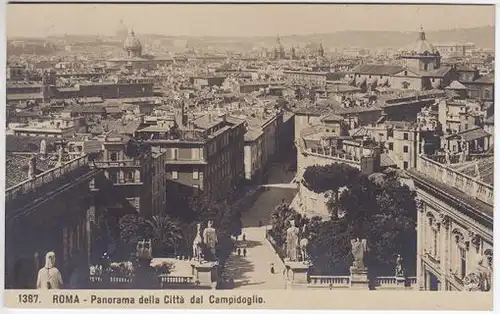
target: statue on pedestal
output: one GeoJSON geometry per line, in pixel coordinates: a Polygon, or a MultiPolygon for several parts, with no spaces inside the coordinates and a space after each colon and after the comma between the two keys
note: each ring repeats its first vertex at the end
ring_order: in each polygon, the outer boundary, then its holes
{"type": "Polygon", "coordinates": [[[40,155],[43,157],[41,158],[45,158],[47,157],[47,153],[46,142],[43,138],[43,140],[41,140],[40,147],[40,155]]]}
{"type": "Polygon", "coordinates": [[[296,221],[292,220],[290,222],[291,226],[287,229],[286,234],[286,255],[290,261],[297,261],[298,259],[299,237],[299,229],[295,226],[295,222],[296,221]]]}
{"type": "Polygon", "coordinates": [[[201,248],[203,241],[202,242],[201,231],[201,224],[198,223],[197,226],[197,230],[195,238],[193,242],[193,256],[196,261],[201,261],[201,248]]]}
{"type": "Polygon", "coordinates": [[[203,236],[204,242],[213,255],[214,258],[215,256],[215,250],[217,242],[217,238],[216,231],[213,227],[213,223],[212,221],[208,221],[207,226],[203,232],[203,236]]]}
{"type": "Polygon", "coordinates": [[[404,269],[402,263],[403,259],[399,253],[396,259],[395,277],[404,277],[404,269]]]}
{"type": "Polygon", "coordinates": [[[366,269],[364,262],[364,256],[367,250],[367,244],[366,239],[361,239],[357,238],[351,240],[352,252],[354,259],[352,267],[358,270],[362,270],[366,269]]]}

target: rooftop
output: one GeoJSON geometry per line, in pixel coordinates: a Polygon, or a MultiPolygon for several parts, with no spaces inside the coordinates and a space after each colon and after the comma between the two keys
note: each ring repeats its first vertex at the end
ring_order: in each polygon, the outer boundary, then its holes
{"type": "Polygon", "coordinates": [[[462,163],[449,165],[449,167],[458,171],[466,175],[477,179],[482,182],[492,186],[494,185],[494,156],[490,156],[492,157],[488,157],[473,161],[469,161],[462,163]]]}

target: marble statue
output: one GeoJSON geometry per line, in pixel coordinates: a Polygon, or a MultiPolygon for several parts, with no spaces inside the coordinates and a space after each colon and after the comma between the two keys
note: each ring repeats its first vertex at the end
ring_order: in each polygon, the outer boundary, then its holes
{"type": "Polygon", "coordinates": [[[57,163],[60,165],[62,164],[63,160],[63,156],[64,150],[62,146],[61,146],[58,151],[58,159],[57,163]]]}
{"type": "Polygon", "coordinates": [[[451,164],[450,152],[447,148],[445,151],[445,156],[446,164],[449,165],[451,164]]]}
{"type": "Polygon", "coordinates": [[[207,228],[204,229],[203,234],[203,238],[204,242],[208,248],[212,253],[214,257],[215,255],[215,250],[217,242],[217,238],[216,231],[213,227],[213,223],[212,221],[208,221],[207,228]]]}
{"type": "Polygon", "coordinates": [[[61,273],[59,271],[55,266],[56,257],[54,252],[48,252],[46,255],[46,259],[45,266],[39,270],[37,278],[37,289],[43,289],[41,290],[50,289],[61,289],[63,284],[61,273]]]}
{"type": "Polygon", "coordinates": [[[395,276],[398,277],[404,277],[404,269],[402,264],[403,260],[400,254],[399,253],[396,259],[396,263],[395,276]]]}
{"type": "Polygon", "coordinates": [[[351,240],[352,252],[354,259],[352,267],[356,269],[364,269],[366,268],[364,262],[364,256],[367,250],[367,246],[366,239],[361,239],[357,238],[351,240]]]}
{"type": "Polygon", "coordinates": [[[302,229],[301,235],[301,239],[299,243],[300,251],[300,255],[301,261],[307,261],[309,258],[307,250],[309,241],[307,236],[307,232],[306,225],[304,225],[302,229]]]}
{"type": "Polygon", "coordinates": [[[290,222],[291,226],[286,230],[286,255],[290,261],[297,261],[298,259],[299,240],[299,229],[295,226],[295,222],[296,221],[292,220],[290,222]]]}
{"type": "Polygon", "coordinates": [[[40,143],[40,155],[43,155],[41,156],[46,157],[47,155],[47,151],[46,142],[43,138],[40,143]]]}
{"type": "Polygon", "coordinates": [[[201,224],[198,223],[197,226],[197,230],[195,238],[193,242],[193,256],[196,261],[201,261],[201,248],[203,241],[202,242],[201,231],[201,224]]]}
{"type": "Polygon", "coordinates": [[[31,179],[36,177],[36,158],[37,157],[33,156],[29,159],[28,168],[28,177],[31,179]]]}

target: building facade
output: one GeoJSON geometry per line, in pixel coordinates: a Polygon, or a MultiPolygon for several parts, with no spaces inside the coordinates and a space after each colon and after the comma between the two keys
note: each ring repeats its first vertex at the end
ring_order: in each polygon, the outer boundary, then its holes
{"type": "Polygon", "coordinates": [[[447,165],[429,157],[420,156],[417,168],[409,171],[413,179],[416,188],[419,205],[417,228],[417,276],[421,290],[461,291],[468,290],[490,290],[492,285],[493,265],[493,192],[492,170],[493,157],[488,157],[484,159],[460,164],[447,165]],[[472,278],[479,278],[476,282],[472,278]]]}

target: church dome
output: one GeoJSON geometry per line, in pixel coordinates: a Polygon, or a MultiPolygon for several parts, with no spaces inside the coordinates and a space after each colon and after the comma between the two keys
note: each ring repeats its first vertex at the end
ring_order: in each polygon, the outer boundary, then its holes
{"type": "Polygon", "coordinates": [[[419,36],[412,49],[412,51],[418,54],[423,54],[428,53],[432,54],[436,51],[434,47],[426,40],[426,36],[424,31],[422,27],[421,28],[419,34],[419,36]]]}
{"type": "Polygon", "coordinates": [[[124,44],[124,50],[139,53],[139,55],[142,50],[142,46],[139,40],[135,35],[134,31],[132,30],[130,30],[128,37],[125,39],[124,44]]]}

